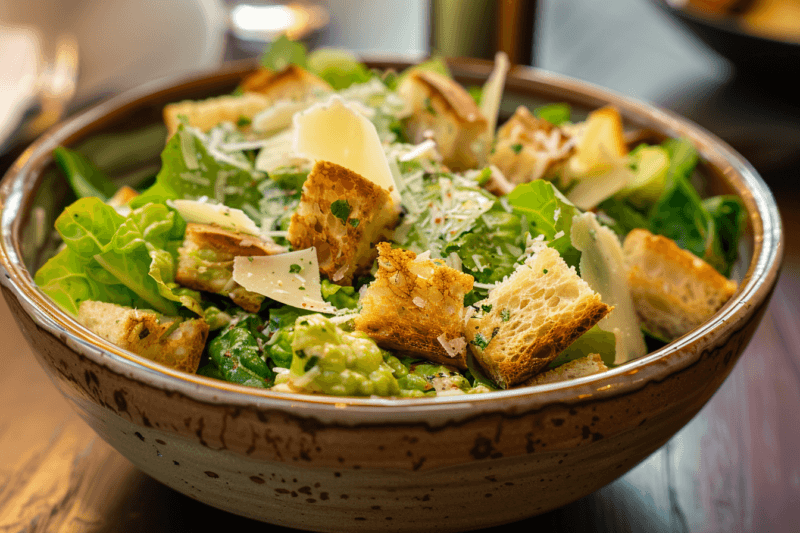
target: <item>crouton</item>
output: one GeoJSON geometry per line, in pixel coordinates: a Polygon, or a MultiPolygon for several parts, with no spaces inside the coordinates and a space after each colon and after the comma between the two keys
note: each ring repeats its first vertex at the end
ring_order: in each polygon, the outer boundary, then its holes
{"type": "Polygon", "coordinates": [[[737,283],[727,279],[708,264],[690,252],[682,249],[671,239],[651,233],[642,229],[635,229],[627,235],[623,247],[627,270],[628,282],[636,311],[645,328],[661,338],[671,340],[681,336],[698,326],[718,311],[737,289],[737,283]]]}
{"type": "Polygon", "coordinates": [[[238,96],[225,95],[200,101],[184,101],[166,105],[163,111],[163,118],[168,130],[168,139],[177,131],[182,116],[186,118],[188,125],[203,131],[208,131],[222,122],[229,122],[236,123],[243,117],[251,120],[258,113],[269,106],[272,101],[264,95],[253,93],[246,93],[238,96]]]}
{"type": "Polygon", "coordinates": [[[500,169],[508,181],[515,184],[524,183],[545,177],[556,163],[566,160],[574,151],[574,140],[567,132],[545,120],[534,117],[526,107],[519,106],[512,117],[498,130],[494,153],[490,155],[489,161],[500,169]]]}
{"type": "Polygon", "coordinates": [[[302,100],[309,96],[328,93],[333,91],[332,87],[324,80],[302,68],[294,64],[290,64],[280,71],[276,72],[265,68],[261,68],[244,79],[241,84],[241,89],[247,93],[255,93],[265,96],[273,102],[285,99],[302,100]]]}
{"type": "Polygon", "coordinates": [[[599,354],[591,354],[589,355],[569,362],[547,371],[543,372],[532,377],[523,384],[527,386],[554,383],[592,375],[609,370],[603,361],[599,354]]]}
{"type": "Polygon", "coordinates": [[[197,370],[207,337],[209,328],[204,319],[184,319],[180,317],[164,316],[149,310],[139,310],[104,302],[86,300],[81,302],[78,313],[78,321],[99,336],[120,347],[164,365],[183,371],[193,373],[197,370]]]}
{"type": "Polygon", "coordinates": [[[382,242],[377,245],[379,253],[376,277],[360,300],[362,308],[355,320],[355,329],[365,332],[381,346],[419,355],[432,361],[464,369],[466,365],[466,341],[463,335],[464,297],[473,287],[473,277],[449,267],[438,261],[418,258],[414,252],[400,249],[392,249],[390,243],[382,242]]]}
{"type": "Polygon", "coordinates": [[[510,277],[491,290],[487,299],[479,303],[490,310],[481,317],[468,320],[465,333],[471,349],[482,366],[493,380],[504,389],[522,383],[541,370],[563,350],[610,312],[612,308],[603,303],[600,298],[552,248],[543,247],[518,268],[510,277]]]}
{"type": "Polygon", "coordinates": [[[455,81],[443,75],[434,72],[417,70],[408,75],[397,90],[411,108],[411,115],[407,120],[407,133],[412,142],[417,143],[424,141],[429,131],[436,142],[444,164],[456,171],[469,169],[478,165],[478,158],[472,146],[488,129],[488,123],[470,95],[455,81]]]}
{"type": "Polygon", "coordinates": [[[350,286],[354,275],[368,272],[377,253],[371,246],[380,240],[387,240],[399,216],[399,210],[388,191],[350,170],[326,161],[318,161],[313,168],[302,189],[300,204],[291,219],[288,231],[288,239],[295,250],[316,246],[320,271],[337,284],[350,286]]]}
{"type": "Polygon", "coordinates": [[[258,312],[264,296],[246,290],[232,280],[234,256],[255,256],[272,255],[285,252],[285,248],[250,235],[235,232],[204,224],[188,223],[183,244],[179,250],[179,259],[175,278],[178,283],[188,288],[226,295],[242,308],[251,312],[258,312]]]}

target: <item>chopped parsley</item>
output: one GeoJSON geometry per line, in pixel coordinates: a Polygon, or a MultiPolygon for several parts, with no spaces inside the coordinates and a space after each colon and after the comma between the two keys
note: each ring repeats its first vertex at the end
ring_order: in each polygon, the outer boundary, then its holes
{"type": "Polygon", "coordinates": [[[342,223],[346,223],[351,211],[351,208],[347,200],[335,200],[331,205],[331,211],[334,216],[342,221],[342,223]]]}
{"type": "Polygon", "coordinates": [[[488,313],[491,312],[493,306],[491,305],[482,305],[481,308],[484,312],[488,313]]]}
{"type": "Polygon", "coordinates": [[[507,309],[505,309],[501,311],[501,318],[503,322],[508,322],[510,319],[510,311],[507,309]]]}
{"type": "Polygon", "coordinates": [[[548,269],[543,269],[543,274],[547,274],[548,273],[548,269]]]}
{"type": "Polygon", "coordinates": [[[511,146],[512,151],[513,150],[515,154],[519,154],[522,150],[523,149],[523,145],[521,143],[517,143],[512,145],[511,146]]]}
{"type": "Polygon", "coordinates": [[[350,225],[354,228],[357,228],[360,223],[360,220],[356,218],[354,218],[349,220],[350,225]]]}
{"type": "Polygon", "coordinates": [[[481,349],[485,349],[488,345],[489,341],[480,333],[477,333],[472,343],[476,346],[481,349]]]}
{"type": "Polygon", "coordinates": [[[302,271],[302,267],[300,265],[296,264],[292,264],[291,266],[290,264],[289,272],[292,273],[299,273],[302,271]]]}
{"type": "Polygon", "coordinates": [[[251,264],[254,260],[252,256],[248,256],[247,259],[251,264]]]}
{"type": "Polygon", "coordinates": [[[249,125],[253,122],[252,121],[249,117],[244,116],[240,116],[236,121],[236,125],[239,127],[244,127],[249,125]]]}

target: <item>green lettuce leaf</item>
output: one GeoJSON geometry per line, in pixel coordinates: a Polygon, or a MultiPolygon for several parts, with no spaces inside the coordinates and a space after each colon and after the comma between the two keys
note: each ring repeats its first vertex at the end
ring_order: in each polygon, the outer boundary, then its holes
{"type": "Polygon", "coordinates": [[[156,178],[156,183],[129,204],[135,209],[151,202],[162,203],[170,199],[197,199],[204,196],[231,207],[242,209],[249,214],[258,213],[257,207],[262,196],[257,185],[267,178],[264,174],[253,170],[249,162],[245,162],[234,154],[223,158],[213,155],[204,143],[205,138],[201,138],[192,130],[181,124],[175,134],[168,142],[161,155],[162,167],[156,178]]]}
{"type": "Polygon", "coordinates": [[[115,234],[111,243],[111,248],[97,261],[107,270],[111,272],[127,286],[160,311],[165,313],[174,308],[174,304],[167,304],[163,300],[179,303],[199,316],[203,315],[199,293],[192,291],[180,290],[174,280],[175,268],[175,258],[169,249],[175,249],[175,242],[182,238],[185,230],[185,222],[175,211],[162,204],[148,204],[132,211],[115,234]]]}
{"type": "Polygon", "coordinates": [[[556,103],[552,104],[541,106],[534,109],[534,115],[539,118],[546,120],[552,124],[558,125],[571,121],[571,108],[569,104],[563,103],[556,103]]]}
{"type": "Polygon", "coordinates": [[[710,252],[715,260],[709,261],[723,276],[730,276],[731,269],[738,257],[738,244],[745,226],[747,217],[746,211],[742,202],[738,197],[731,195],[711,197],[703,201],[702,205],[708,212],[714,223],[715,232],[710,252]]]}
{"type": "Polygon", "coordinates": [[[81,257],[69,248],[64,248],[60,252],[50,259],[37,271],[34,279],[35,283],[63,309],[72,315],[77,316],[80,303],[87,300],[102,301],[129,306],[136,306],[139,300],[136,295],[123,286],[118,284],[106,285],[97,281],[90,276],[87,267],[92,260],[81,257]]]}
{"type": "Polygon", "coordinates": [[[595,325],[592,328],[581,336],[549,363],[548,369],[551,369],[573,360],[581,358],[593,353],[599,354],[606,366],[614,366],[616,343],[616,336],[611,332],[604,331],[595,325]]]}
{"type": "Polygon", "coordinates": [[[304,68],[307,68],[307,51],[305,45],[301,42],[289,40],[285,35],[282,35],[267,46],[260,59],[261,64],[268,69],[275,71],[280,71],[290,64],[294,64],[304,68]]]}
{"type": "Polygon", "coordinates": [[[359,301],[359,295],[352,286],[341,286],[333,283],[326,279],[321,280],[321,293],[324,300],[339,309],[356,309],[359,301]]]}
{"type": "Polygon", "coordinates": [[[101,251],[109,244],[117,229],[125,219],[112,208],[96,197],[86,197],[78,200],[66,208],[62,214],[55,220],[55,228],[68,248],[80,256],[88,258],[101,251]]]}
{"type": "Polygon", "coordinates": [[[580,252],[571,245],[570,232],[573,217],[581,211],[562,196],[549,181],[537,180],[529,183],[519,185],[507,195],[507,200],[515,212],[526,217],[530,226],[532,236],[544,235],[545,240],[549,241],[549,246],[557,250],[563,259],[571,266],[577,266],[580,258],[580,252]]]}
{"type": "Polygon", "coordinates": [[[670,166],[663,194],[650,211],[648,216],[649,228],[652,233],[663,235],[673,240],[682,248],[690,251],[699,257],[704,258],[713,238],[713,220],[703,206],[699,195],[690,182],[690,177],[698,161],[698,154],[691,142],[685,139],[671,139],[662,144],[670,155],[670,166]]]}
{"type": "Polygon", "coordinates": [[[331,85],[336,90],[344,89],[354,84],[367,82],[373,74],[349,51],[331,48],[321,48],[315,50],[308,55],[307,61],[308,69],[331,85]]]}
{"type": "Polygon", "coordinates": [[[105,174],[90,161],[87,157],[80,153],[63,147],[57,147],[53,153],[56,162],[65,174],[72,189],[78,198],[89,197],[97,197],[105,201],[114,195],[117,188],[105,174]]]}

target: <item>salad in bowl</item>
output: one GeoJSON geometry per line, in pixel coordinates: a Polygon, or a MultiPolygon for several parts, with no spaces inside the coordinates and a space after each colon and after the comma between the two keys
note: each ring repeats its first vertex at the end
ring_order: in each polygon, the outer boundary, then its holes
{"type": "Polygon", "coordinates": [[[54,222],[64,246],[35,272],[34,282],[61,308],[98,335],[123,348],[167,366],[219,380],[278,391],[341,396],[417,397],[470,394],[552,382],[595,374],[644,355],[694,329],[716,313],[738,288],[730,278],[746,216],[741,200],[732,194],[702,198],[696,187],[698,152],[687,139],[672,139],[659,143],[639,142],[641,132],[625,130],[619,111],[608,105],[577,118],[566,103],[518,109],[499,127],[501,98],[509,65],[502,53],[483,87],[464,87],[451,78],[445,63],[435,58],[400,72],[371,70],[344,51],[318,50],[307,55],[301,45],[281,38],[265,52],[261,68],[244,79],[234,94],[166,105],[163,118],[169,133],[157,175],[136,187],[118,187],[84,155],[60,146],[54,154],[78,198],[54,222]]]}

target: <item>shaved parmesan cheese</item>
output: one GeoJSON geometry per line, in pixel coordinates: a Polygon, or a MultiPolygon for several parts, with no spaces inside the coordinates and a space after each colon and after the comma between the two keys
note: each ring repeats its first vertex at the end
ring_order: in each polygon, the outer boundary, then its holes
{"type": "Polygon", "coordinates": [[[487,131],[493,136],[495,131],[506,78],[510,65],[508,57],[504,52],[498,52],[495,57],[494,69],[487,80],[482,89],[480,107],[481,112],[488,122],[488,126],[487,131]]]}
{"type": "Polygon", "coordinates": [[[337,309],[322,299],[318,262],[316,249],[312,247],[303,250],[276,255],[248,257],[239,256],[234,258],[233,280],[247,290],[267,297],[279,302],[298,308],[324,313],[334,313],[337,309]],[[295,276],[298,265],[302,276],[295,276]]]}
{"type": "Polygon", "coordinates": [[[190,223],[211,224],[234,231],[258,236],[260,232],[258,226],[241,210],[220,204],[213,204],[201,201],[178,199],[170,201],[170,205],[176,209],[183,219],[190,223]]]}
{"type": "Polygon", "coordinates": [[[252,121],[252,127],[254,131],[261,132],[268,132],[288,128],[292,123],[293,116],[298,112],[302,111],[311,105],[311,101],[307,100],[280,100],[255,116],[252,121]]]}
{"type": "Polygon", "coordinates": [[[353,106],[344,102],[339,96],[334,95],[326,102],[315,105],[294,116],[293,147],[296,154],[312,159],[329,161],[347,168],[389,191],[395,203],[399,204],[400,196],[375,126],[353,106]]]}
{"type": "Polygon", "coordinates": [[[467,343],[464,337],[459,337],[451,340],[447,340],[446,334],[444,333],[437,338],[437,340],[446,352],[448,356],[452,358],[464,353],[467,343]]]}
{"type": "Polygon", "coordinates": [[[620,364],[646,354],[647,350],[630,293],[621,245],[616,235],[608,228],[599,224],[594,213],[585,213],[574,218],[571,229],[571,240],[574,247],[582,252],[580,263],[580,275],[594,291],[600,294],[602,302],[615,308],[597,324],[600,329],[614,333],[616,340],[615,364],[620,364]]]}
{"type": "Polygon", "coordinates": [[[629,185],[634,179],[634,174],[624,161],[619,161],[613,168],[598,175],[594,175],[579,179],[575,185],[567,194],[568,200],[581,210],[590,210],[629,185]]]}

